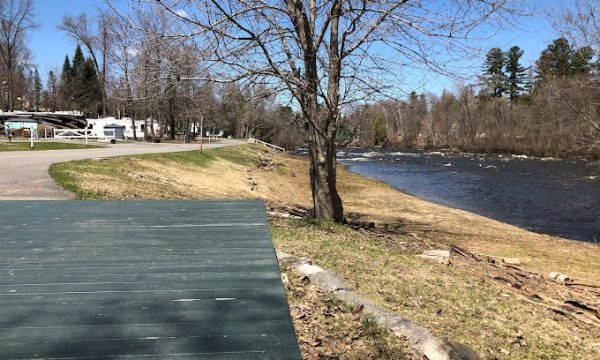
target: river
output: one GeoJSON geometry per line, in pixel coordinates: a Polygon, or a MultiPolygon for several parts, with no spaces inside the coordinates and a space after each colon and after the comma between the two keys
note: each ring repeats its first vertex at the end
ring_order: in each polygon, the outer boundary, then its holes
{"type": "Polygon", "coordinates": [[[583,241],[600,242],[600,164],[581,160],[544,158],[534,158],[510,155],[483,155],[479,154],[412,151],[394,151],[355,149],[342,149],[338,154],[338,162],[349,166],[350,171],[381,180],[398,189],[436,203],[469,211],[533,231],[583,241]]]}

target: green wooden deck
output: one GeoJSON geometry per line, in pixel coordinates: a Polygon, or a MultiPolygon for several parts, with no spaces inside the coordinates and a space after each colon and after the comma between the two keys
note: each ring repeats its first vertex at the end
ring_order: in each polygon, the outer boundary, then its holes
{"type": "Polygon", "coordinates": [[[0,359],[184,359],[300,359],[299,349],[290,317],[262,201],[2,201],[0,205],[0,359]]]}

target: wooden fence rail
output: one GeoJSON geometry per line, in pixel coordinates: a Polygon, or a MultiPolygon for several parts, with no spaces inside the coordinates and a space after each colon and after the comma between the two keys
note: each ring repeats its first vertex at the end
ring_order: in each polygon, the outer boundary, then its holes
{"type": "Polygon", "coordinates": [[[277,151],[282,151],[280,152],[284,153],[286,152],[285,148],[269,143],[253,138],[249,138],[248,141],[248,143],[256,143],[261,144],[265,146],[273,149],[277,151]]]}

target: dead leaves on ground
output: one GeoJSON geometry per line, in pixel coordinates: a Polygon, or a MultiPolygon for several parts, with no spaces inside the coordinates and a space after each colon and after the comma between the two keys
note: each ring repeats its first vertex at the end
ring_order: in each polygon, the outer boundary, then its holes
{"type": "Polygon", "coordinates": [[[411,352],[407,345],[393,335],[388,333],[366,317],[361,306],[350,306],[333,297],[328,293],[320,290],[310,283],[306,277],[302,278],[290,270],[286,272],[290,281],[286,286],[291,315],[304,359],[316,360],[343,359],[408,359],[417,358],[411,352]]]}

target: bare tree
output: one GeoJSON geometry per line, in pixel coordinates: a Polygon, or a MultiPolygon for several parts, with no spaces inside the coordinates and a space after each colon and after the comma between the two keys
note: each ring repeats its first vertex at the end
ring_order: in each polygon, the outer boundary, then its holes
{"type": "Polygon", "coordinates": [[[187,79],[199,72],[197,56],[190,42],[183,38],[163,41],[168,35],[168,30],[171,26],[164,14],[164,10],[158,7],[153,7],[147,11],[134,13],[130,22],[117,17],[111,19],[112,42],[110,60],[114,65],[112,73],[118,80],[119,85],[111,96],[119,104],[131,104],[128,110],[135,110],[146,119],[150,119],[150,127],[144,127],[145,134],[153,138],[162,136],[165,131],[170,138],[175,138],[178,129],[186,133],[195,116],[199,113],[198,89],[200,81],[187,79]],[[156,134],[154,126],[154,119],[158,120],[160,131],[156,134]],[[133,20],[137,27],[131,27],[133,20]]]}
{"type": "Polygon", "coordinates": [[[143,12],[149,3],[161,6],[179,26],[167,39],[179,38],[194,39],[199,49],[205,49],[202,58],[210,72],[197,77],[223,82],[241,80],[270,87],[274,91],[285,92],[295,100],[295,105],[301,112],[307,128],[310,153],[310,173],[315,217],[343,222],[343,206],[336,187],[336,161],[335,142],[343,106],[360,99],[371,98],[393,87],[393,77],[408,67],[424,67],[446,73],[450,71],[445,64],[465,51],[469,38],[478,27],[514,15],[514,9],[508,7],[509,0],[449,0],[442,6],[436,2],[398,0],[355,1],[327,0],[243,0],[217,1],[148,0],[137,3],[136,12],[143,12]]]}
{"type": "Polygon", "coordinates": [[[27,32],[35,28],[33,0],[0,0],[0,57],[7,73],[7,80],[0,79],[7,82],[7,102],[10,110],[14,110],[15,73],[18,67],[27,56],[28,52],[25,43],[25,39],[27,32]]]}
{"type": "MultiPolygon", "coordinates": [[[[113,92],[113,97],[117,98],[118,102],[117,114],[121,115],[131,110],[134,100],[131,77],[132,69],[136,57],[138,53],[136,46],[136,39],[133,35],[131,29],[117,19],[112,18],[105,15],[102,18],[102,33],[110,32],[112,34],[111,47],[106,49],[104,64],[108,58],[113,66],[112,72],[118,78],[117,83],[116,91],[113,92]],[[125,106],[120,106],[121,102],[125,106]]],[[[134,116],[130,114],[134,140],[137,140],[137,133],[134,116]]]]}
{"type": "Polygon", "coordinates": [[[600,51],[600,3],[596,0],[575,0],[573,1],[565,2],[562,12],[562,16],[557,17],[553,15],[554,26],[558,31],[562,33],[576,44],[580,45],[589,45],[600,51]]]}

